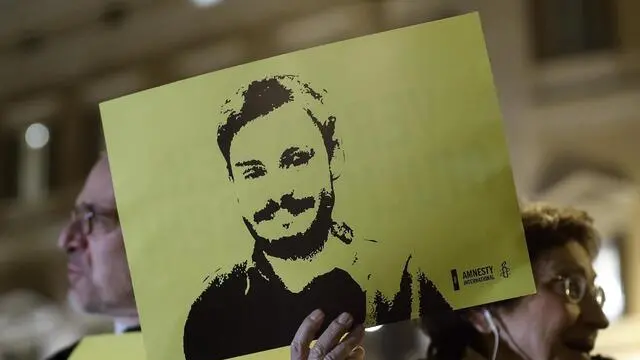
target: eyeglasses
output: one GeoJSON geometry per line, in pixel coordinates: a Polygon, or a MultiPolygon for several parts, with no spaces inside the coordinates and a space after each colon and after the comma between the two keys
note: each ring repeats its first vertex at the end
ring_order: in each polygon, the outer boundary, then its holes
{"type": "Polygon", "coordinates": [[[580,303],[588,293],[592,297],[599,306],[603,307],[606,299],[604,290],[599,286],[590,284],[584,276],[575,274],[577,275],[561,276],[554,277],[554,280],[562,285],[563,294],[569,302],[576,304],[580,303]]]}
{"type": "Polygon", "coordinates": [[[83,235],[87,236],[94,233],[106,233],[111,231],[118,227],[119,223],[119,218],[116,210],[106,211],[100,211],[87,207],[83,207],[79,209],[74,209],[71,213],[71,221],[78,224],[83,235]]]}

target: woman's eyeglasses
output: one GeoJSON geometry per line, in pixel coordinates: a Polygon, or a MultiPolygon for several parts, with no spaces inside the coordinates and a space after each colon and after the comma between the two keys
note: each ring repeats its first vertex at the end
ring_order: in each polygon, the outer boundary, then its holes
{"type": "Polygon", "coordinates": [[[84,236],[87,236],[95,232],[99,232],[103,233],[111,231],[118,226],[119,222],[117,211],[98,211],[88,208],[84,208],[80,209],[76,209],[72,211],[71,216],[72,223],[78,223],[81,231],[84,236]]]}
{"type": "Polygon", "coordinates": [[[606,300],[604,290],[599,286],[590,284],[584,276],[575,274],[576,275],[562,276],[558,276],[553,279],[557,282],[562,285],[561,289],[567,300],[572,303],[577,304],[581,302],[587,295],[591,296],[601,308],[604,304],[606,300]]]}

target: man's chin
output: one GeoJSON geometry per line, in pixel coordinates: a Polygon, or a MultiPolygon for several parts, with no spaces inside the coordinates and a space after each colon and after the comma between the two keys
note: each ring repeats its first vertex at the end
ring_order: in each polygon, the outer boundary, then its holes
{"type": "Polygon", "coordinates": [[[564,360],[589,360],[591,357],[591,351],[586,349],[583,350],[575,349],[563,346],[560,352],[557,357],[558,358],[564,360]]]}
{"type": "Polygon", "coordinates": [[[68,292],[67,297],[69,305],[70,303],[71,308],[78,312],[87,313],[94,313],[98,310],[94,304],[95,302],[91,300],[91,296],[85,291],[76,287],[72,287],[68,292]]]}

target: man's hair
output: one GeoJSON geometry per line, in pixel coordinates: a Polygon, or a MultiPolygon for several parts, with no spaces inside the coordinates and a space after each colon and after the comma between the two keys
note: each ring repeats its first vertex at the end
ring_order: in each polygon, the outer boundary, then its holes
{"type": "MultiPolygon", "coordinates": [[[[593,259],[596,256],[600,245],[600,238],[593,224],[593,220],[586,212],[567,207],[557,207],[540,203],[535,203],[522,207],[521,216],[529,255],[535,275],[535,270],[544,256],[554,249],[565,245],[574,240],[585,249],[593,259]]],[[[476,307],[459,311],[430,313],[423,317],[422,322],[423,328],[431,340],[427,358],[431,360],[459,360],[463,358],[467,348],[474,345],[479,335],[467,318],[467,314],[476,307]]],[[[511,308],[518,304],[522,297],[495,302],[488,306],[495,308],[511,308]]]]}
{"type": "Polygon", "coordinates": [[[335,116],[326,112],[324,101],[325,90],[316,90],[307,83],[301,81],[297,75],[276,75],[253,81],[236,91],[233,97],[226,100],[221,108],[221,114],[227,118],[218,128],[217,141],[221,152],[226,161],[229,177],[233,179],[232,167],[230,160],[230,148],[234,137],[242,128],[250,122],[274,111],[288,103],[298,102],[319,130],[323,139],[329,158],[332,158],[336,149],[339,145],[339,141],[335,136],[335,116]]]}
{"type": "Polygon", "coordinates": [[[600,246],[600,238],[593,224],[593,220],[586,212],[569,207],[556,207],[545,204],[539,203],[529,205],[522,210],[521,214],[530,260],[534,264],[546,253],[554,248],[560,247],[571,241],[576,241],[586,250],[592,258],[596,256],[600,246]]]}

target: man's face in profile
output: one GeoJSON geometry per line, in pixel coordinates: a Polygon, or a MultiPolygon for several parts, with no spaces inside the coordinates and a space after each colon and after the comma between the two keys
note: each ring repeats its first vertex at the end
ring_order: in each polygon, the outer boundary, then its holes
{"type": "Polygon", "coordinates": [[[77,199],[73,219],[67,223],[59,238],[59,247],[67,253],[70,294],[77,304],[88,312],[121,317],[137,316],[133,291],[124,245],[124,241],[121,228],[116,216],[116,205],[110,169],[107,158],[101,158],[94,167],[77,199]]]}
{"type": "Polygon", "coordinates": [[[300,240],[301,235],[306,235],[320,213],[330,211],[332,200],[331,178],[328,155],[320,131],[300,104],[293,103],[286,104],[266,115],[251,121],[238,132],[231,143],[230,160],[239,203],[245,223],[260,237],[271,243],[283,239],[300,240]]]}

